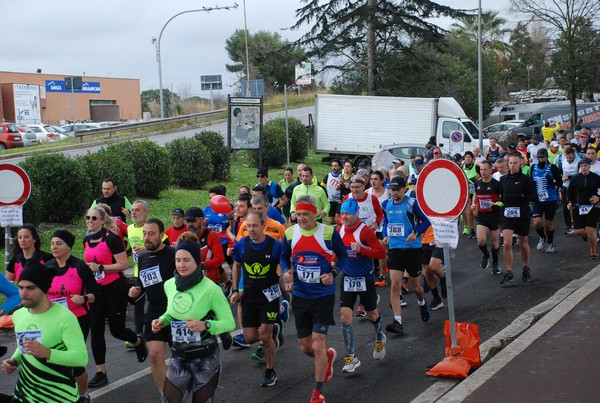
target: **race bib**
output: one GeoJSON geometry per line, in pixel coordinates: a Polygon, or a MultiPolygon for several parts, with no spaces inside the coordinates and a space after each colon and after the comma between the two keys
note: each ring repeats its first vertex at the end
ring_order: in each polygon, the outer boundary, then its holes
{"type": "Polygon", "coordinates": [[[21,354],[25,354],[23,347],[23,342],[28,341],[36,341],[42,344],[42,334],[41,330],[32,330],[28,331],[16,332],[16,339],[18,347],[20,350],[21,354]]]}
{"type": "Polygon", "coordinates": [[[263,293],[269,302],[271,302],[276,299],[280,297],[281,297],[282,293],[279,284],[274,284],[272,286],[262,290],[263,293]]]}
{"type": "Polygon", "coordinates": [[[220,224],[215,224],[214,225],[210,225],[207,227],[216,233],[218,233],[222,232],[222,225],[220,224]]]}
{"type": "Polygon", "coordinates": [[[480,209],[487,209],[485,210],[492,208],[493,204],[491,199],[479,199],[479,203],[480,209]]]}
{"type": "Polygon", "coordinates": [[[102,272],[98,271],[93,273],[96,280],[97,281],[101,280],[105,278],[105,273],[103,270],[102,272]]]}
{"type": "Polygon", "coordinates": [[[68,308],[67,298],[65,297],[59,297],[61,298],[51,299],[51,301],[57,304],[63,305],[64,307],[68,308]]]}
{"type": "Polygon", "coordinates": [[[405,234],[404,228],[404,224],[397,224],[388,223],[387,229],[388,233],[388,236],[394,236],[403,237],[405,234]]]}
{"type": "Polygon", "coordinates": [[[162,282],[163,280],[160,272],[160,268],[158,265],[143,270],[139,272],[139,276],[140,280],[145,288],[162,282]]]}
{"type": "Polygon", "coordinates": [[[186,326],[188,322],[184,321],[171,321],[172,341],[177,343],[201,342],[201,336],[200,332],[193,332],[186,326]]]}
{"type": "Polygon", "coordinates": [[[297,275],[300,281],[310,284],[316,284],[320,283],[320,267],[313,267],[297,265],[296,270],[297,275]]]}
{"type": "Polygon", "coordinates": [[[579,213],[579,215],[586,215],[590,212],[593,207],[592,205],[580,205],[578,209],[579,213]]]}
{"type": "Polygon", "coordinates": [[[538,197],[540,202],[546,201],[548,198],[548,193],[545,191],[543,192],[538,193],[538,197]]]}
{"type": "Polygon", "coordinates": [[[344,291],[349,292],[362,292],[366,291],[366,277],[356,277],[344,276],[344,291]]]}
{"type": "Polygon", "coordinates": [[[520,218],[520,208],[518,207],[506,207],[504,211],[504,216],[507,218],[520,218]]]}

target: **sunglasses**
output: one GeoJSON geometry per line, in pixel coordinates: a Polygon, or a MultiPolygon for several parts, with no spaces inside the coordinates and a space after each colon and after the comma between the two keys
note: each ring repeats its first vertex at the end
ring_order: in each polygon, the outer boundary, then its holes
{"type": "Polygon", "coordinates": [[[95,216],[85,216],[85,220],[88,221],[96,221],[100,219],[99,217],[95,216]]]}
{"type": "Polygon", "coordinates": [[[264,178],[267,176],[263,175],[257,175],[257,178],[264,178]]]}

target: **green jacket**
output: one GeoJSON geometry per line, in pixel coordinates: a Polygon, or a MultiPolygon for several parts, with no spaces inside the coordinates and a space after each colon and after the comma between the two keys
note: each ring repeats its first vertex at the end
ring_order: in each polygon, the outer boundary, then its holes
{"type": "Polygon", "coordinates": [[[296,201],[298,196],[305,195],[310,195],[314,197],[316,201],[317,205],[317,211],[323,210],[327,213],[329,213],[330,207],[329,201],[327,195],[325,191],[322,187],[318,185],[317,181],[313,176],[313,180],[310,185],[306,185],[302,183],[296,186],[293,190],[291,201],[290,214],[295,213],[296,209],[296,201]]]}

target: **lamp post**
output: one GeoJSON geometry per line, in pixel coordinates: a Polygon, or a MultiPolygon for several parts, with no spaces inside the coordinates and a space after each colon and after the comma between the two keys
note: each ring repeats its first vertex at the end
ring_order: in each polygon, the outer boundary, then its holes
{"type": "Polygon", "coordinates": [[[163,96],[162,75],[161,59],[160,50],[162,34],[166,27],[172,20],[181,15],[184,14],[196,12],[207,12],[211,11],[224,9],[228,10],[232,8],[237,8],[239,4],[235,3],[233,6],[226,6],[204,7],[201,9],[197,9],[184,11],[176,14],[167,21],[162,28],[156,42],[156,57],[158,65],[159,79],[159,93],[160,111],[161,119],[164,119],[164,100],[163,96]]]}
{"type": "Polygon", "coordinates": [[[526,67],[527,73],[527,88],[529,91],[530,87],[530,72],[533,68],[533,66],[532,64],[528,64],[526,67]]]}
{"type": "Polygon", "coordinates": [[[481,152],[483,152],[483,135],[482,131],[483,115],[482,87],[482,66],[481,43],[481,23],[482,15],[481,0],[479,0],[478,5],[478,33],[477,37],[478,47],[478,117],[479,139],[479,147],[481,152]]]}

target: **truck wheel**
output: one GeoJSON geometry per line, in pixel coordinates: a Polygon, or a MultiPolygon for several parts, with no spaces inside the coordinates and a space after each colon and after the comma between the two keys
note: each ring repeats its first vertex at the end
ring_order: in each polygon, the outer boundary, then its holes
{"type": "Polygon", "coordinates": [[[357,156],[354,160],[354,166],[357,167],[363,163],[363,162],[370,163],[371,160],[370,157],[363,155],[359,155],[361,156],[357,156]]]}

